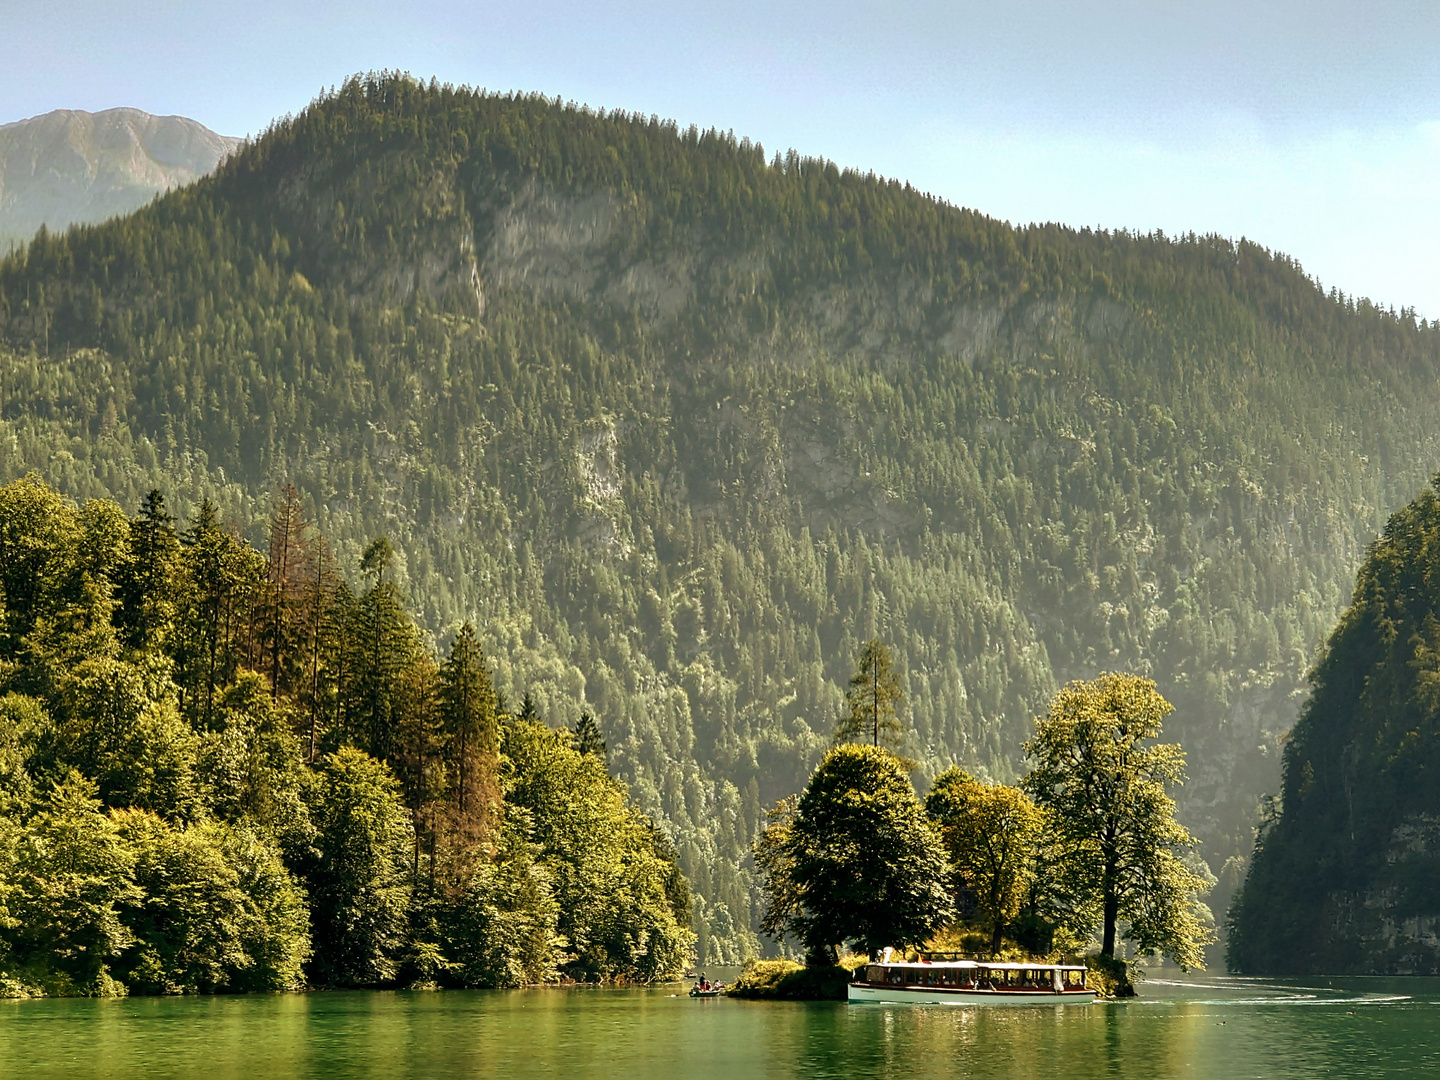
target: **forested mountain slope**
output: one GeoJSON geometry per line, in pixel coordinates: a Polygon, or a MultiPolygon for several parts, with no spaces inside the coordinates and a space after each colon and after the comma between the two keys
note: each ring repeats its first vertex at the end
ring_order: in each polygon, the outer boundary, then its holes
{"type": "MultiPolygon", "coordinates": [[[[750,946],[751,879],[741,860],[770,800],[797,790],[829,738],[857,646],[874,635],[892,641],[903,672],[914,756],[928,776],[953,763],[1003,779],[1016,774],[1020,742],[1059,681],[1119,668],[1152,675],[1178,710],[1167,730],[1191,751],[1181,810],[1216,869],[1249,850],[1256,799],[1278,782],[1278,738],[1294,719],[1313,650],[1343,605],[1354,569],[1389,508],[1409,498],[1440,461],[1440,331],[1319,290],[1292,262],[1246,243],[1011,226],[931,200],[901,184],[650,119],[374,76],[354,81],[240,150],[213,175],[125,219],[42,239],[0,266],[0,478],[35,470],[76,498],[106,493],[132,507],[159,485],[183,519],[205,495],[258,541],[278,486],[293,480],[348,568],[372,535],[391,537],[420,620],[444,641],[463,617],[481,626],[508,699],[529,691],[550,723],[572,723],[584,703],[598,715],[615,767],[670,829],[695,889],[697,929],[712,961],[750,946]]],[[[1240,864],[1221,873],[1220,906],[1240,864]]]]}
{"type": "Polygon", "coordinates": [[[93,223],[140,208],[160,193],[191,182],[209,172],[239,143],[185,117],[151,115],[134,108],[117,108],[94,113],[77,110],[59,110],[0,126],[0,251],[29,240],[42,225],[59,232],[74,223],[93,223]]]}
{"type": "Polygon", "coordinates": [[[1351,605],[1342,616],[1313,675],[1314,690],[1284,752],[1284,789],[1256,849],[1254,864],[1235,907],[1228,956],[1232,967],[1248,972],[1291,973],[1436,974],[1440,969],[1440,790],[1435,781],[1440,760],[1440,580],[1440,501],[1432,488],[1392,517],[1359,572],[1351,605]]]}

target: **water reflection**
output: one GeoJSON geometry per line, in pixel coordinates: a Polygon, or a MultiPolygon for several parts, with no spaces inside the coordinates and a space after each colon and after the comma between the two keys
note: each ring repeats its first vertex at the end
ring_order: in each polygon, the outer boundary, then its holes
{"type": "Polygon", "coordinates": [[[1440,980],[1312,980],[1292,985],[1246,980],[1152,980],[1140,1001],[1116,1004],[991,1008],[691,1001],[670,988],[638,991],[541,991],[416,994],[358,993],[235,998],[0,1002],[0,1077],[94,1077],[100,1080],[379,1079],[480,1077],[651,1080],[726,1078],[1001,1077],[1193,1077],[1212,1078],[1388,1077],[1440,1075],[1440,980]]]}

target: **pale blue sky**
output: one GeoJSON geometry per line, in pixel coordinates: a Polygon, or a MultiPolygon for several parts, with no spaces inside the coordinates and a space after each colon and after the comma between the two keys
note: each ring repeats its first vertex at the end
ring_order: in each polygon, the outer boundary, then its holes
{"type": "Polygon", "coordinates": [[[119,105],[191,116],[226,134],[249,134],[357,70],[387,67],[495,89],[536,90],[597,106],[626,108],[747,134],[772,150],[789,148],[904,179],[953,201],[1020,224],[1034,220],[1247,237],[1292,254],[1326,285],[1440,318],[1440,3],[1435,0],[1232,2],[789,3],[517,2],[117,3],[102,0],[0,1],[0,123],[61,107],[98,109],[119,105]]]}

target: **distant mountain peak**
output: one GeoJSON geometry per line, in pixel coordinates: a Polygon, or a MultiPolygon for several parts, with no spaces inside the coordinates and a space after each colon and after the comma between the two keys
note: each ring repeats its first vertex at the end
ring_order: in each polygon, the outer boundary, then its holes
{"type": "Polygon", "coordinates": [[[42,224],[53,231],[78,223],[92,223],[139,208],[160,193],[193,181],[209,172],[241,142],[218,134],[195,121],[181,116],[155,116],[137,109],[120,107],[97,112],[63,109],[0,126],[0,247],[28,240],[42,224]]]}

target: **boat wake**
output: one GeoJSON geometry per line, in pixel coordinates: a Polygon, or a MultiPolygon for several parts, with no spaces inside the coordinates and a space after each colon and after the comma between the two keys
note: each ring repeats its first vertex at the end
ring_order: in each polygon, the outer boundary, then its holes
{"type": "MultiPolygon", "coordinates": [[[[1214,1006],[1300,1005],[1333,1006],[1339,1005],[1360,1006],[1386,1005],[1414,1001],[1412,995],[1396,994],[1349,994],[1331,989],[1272,985],[1247,982],[1233,989],[1248,991],[1274,991],[1274,996],[1250,996],[1231,998],[1179,999],[1186,1004],[1214,1006]]],[[[1199,990],[1216,991],[1230,988],[1210,983],[1196,983],[1173,980],[1145,979],[1147,984],[1199,990]]],[[[1151,999],[1142,1003],[1157,1005],[1176,1003],[1176,999],[1151,999]]]]}

